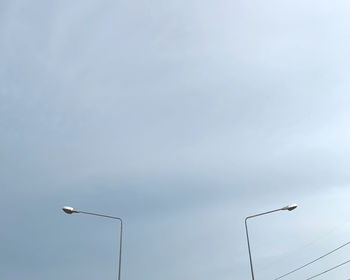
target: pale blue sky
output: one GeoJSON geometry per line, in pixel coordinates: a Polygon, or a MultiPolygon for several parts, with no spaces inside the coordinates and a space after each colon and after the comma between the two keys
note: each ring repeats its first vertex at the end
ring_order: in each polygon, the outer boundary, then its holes
{"type": "MultiPolygon", "coordinates": [[[[278,213],[250,221],[253,254],[257,279],[271,279],[349,241],[350,151],[350,97],[349,93],[350,5],[347,1],[171,1],[4,1],[0,3],[0,213],[1,222],[0,279],[24,279],[115,279],[117,267],[118,223],[82,215],[67,216],[59,209],[65,205],[122,217],[126,221],[122,279],[170,280],[249,279],[250,273],[243,221],[245,216],[296,202],[301,208],[290,213],[278,213]]],[[[345,248],[330,257],[286,279],[304,279],[349,259],[350,248],[345,248]]],[[[349,279],[350,264],[321,277],[323,279],[349,279]]]]}

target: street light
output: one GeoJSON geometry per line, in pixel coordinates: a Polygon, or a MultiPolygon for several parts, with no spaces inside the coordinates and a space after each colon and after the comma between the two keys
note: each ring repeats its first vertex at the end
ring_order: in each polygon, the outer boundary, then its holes
{"type": "Polygon", "coordinates": [[[252,279],[253,280],[254,280],[254,276],[252,260],[250,247],[248,231],[247,222],[248,219],[268,214],[279,211],[286,210],[291,211],[297,208],[297,204],[293,204],[281,208],[265,212],[261,213],[246,217],[245,220],[245,225],[246,233],[248,248],[250,264],[252,279]]]}
{"type": "Polygon", "coordinates": [[[115,219],[120,221],[120,235],[119,254],[119,261],[118,276],[118,280],[120,280],[121,270],[121,265],[122,247],[122,238],[123,224],[122,219],[118,217],[110,216],[94,213],[78,210],[73,208],[73,207],[66,206],[61,209],[66,213],[68,214],[79,213],[80,213],[97,216],[108,218],[115,219]]]}

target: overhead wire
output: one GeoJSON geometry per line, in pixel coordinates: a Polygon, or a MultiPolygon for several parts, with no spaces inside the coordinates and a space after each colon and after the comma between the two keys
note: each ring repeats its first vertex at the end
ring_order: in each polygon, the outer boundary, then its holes
{"type": "Polygon", "coordinates": [[[326,273],[331,271],[344,265],[350,262],[350,260],[349,260],[347,261],[346,261],[338,265],[324,271],[320,273],[310,277],[304,280],[308,280],[313,279],[326,273]]]}
{"type": "Polygon", "coordinates": [[[276,278],[273,279],[276,280],[277,280],[287,276],[308,266],[325,257],[333,253],[350,244],[350,241],[342,245],[323,255],[297,268],[276,278]]]}
{"type": "MultiPolygon", "coordinates": [[[[301,248],[295,248],[288,253],[293,253],[298,252],[302,249],[304,250],[309,247],[314,245],[322,240],[324,241],[326,239],[330,238],[330,235],[337,231],[345,225],[350,223],[350,219],[349,221],[348,219],[341,222],[334,226],[329,230],[327,232],[320,235],[316,238],[309,242],[301,246],[299,247],[301,248]]],[[[276,261],[272,262],[259,269],[259,270],[264,271],[272,267],[272,266],[275,267],[276,265],[276,261]]],[[[280,258],[278,262],[280,263],[280,258]]]]}

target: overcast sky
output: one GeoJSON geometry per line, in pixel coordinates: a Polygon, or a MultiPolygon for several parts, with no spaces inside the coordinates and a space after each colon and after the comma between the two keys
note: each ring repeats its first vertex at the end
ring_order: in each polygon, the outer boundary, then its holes
{"type": "MultiPolygon", "coordinates": [[[[85,215],[65,215],[60,209],[67,204],[79,209],[123,217],[125,223],[122,268],[123,280],[222,280],[250,278],[249,262],[244,228],[244,218],[249,215],[295,203],[300,207],[292,212],[280,212],[249,221],[252,250],[256,279],[273,279],[345,243],[350,241],[350,126],[350,54],[350,3],[346,1],[269,0],[265,1],[186,0],[168,1],[94,1],[90,0],[32,1],[2,0],[0,4],[0,250],[0,278],[9,280],[116,279],[119,224],[114,221],[85,215]]],[[[285,279],[302,280],[350,259],[350,245],[285,279]]],[[[318,279],[350,279],[350,263],[318,279]]]]}

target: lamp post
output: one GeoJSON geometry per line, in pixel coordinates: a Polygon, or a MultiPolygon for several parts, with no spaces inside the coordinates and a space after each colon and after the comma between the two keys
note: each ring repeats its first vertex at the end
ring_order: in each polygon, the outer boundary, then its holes
{"type": "Polygon", "coordinates": [[[120,234],[119,253],[119,261],[118,276],[118,280],[120,280],[121,272],[121,265],[122,247],[122,239],[123,223],[121,218],[117,217],[94,213],[78,210],[73,208],[73,207],[66,206],[61,209],[66,213],[69,214],[77,213],[81,213],[91,215],[118,220],[120,221],[120,234]]]}
{"type": "Polygon", "coordinates": [[[250,264],[251,273],[252,277],[252,280],[254,280],[254,274],[252,261],[250,245],[249,241],[249,237],[247,224],[247,220],[251,218],[268,214],[279,211],[286,210],[291,211],[297,208],[297,204],[294,204],[287,206],[277,209],[261,213],[246,217],[245,220],[245,225],[246,233],[248,248],[250,264]]]}

